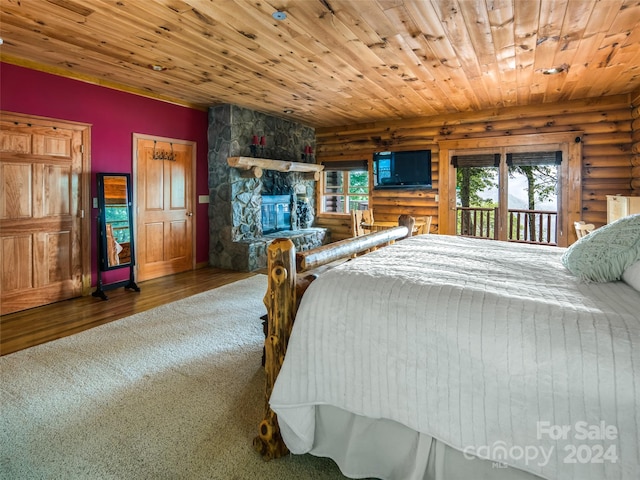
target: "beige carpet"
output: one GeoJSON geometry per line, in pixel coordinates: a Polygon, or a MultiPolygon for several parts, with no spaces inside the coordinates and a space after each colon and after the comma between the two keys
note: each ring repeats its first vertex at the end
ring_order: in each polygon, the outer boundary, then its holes
{"type": "Polygon", "coordinates": [[[266,287],[266,276],[256,276],[59,340],[1,357],[0,420],[0,479],[333,479],[344,478],[331,460],[304,455],[264,462],[250,445],[262,417],[264,376],[260,365],[264,338],[260,318],[266,311],[262,301],[266,287]]]}

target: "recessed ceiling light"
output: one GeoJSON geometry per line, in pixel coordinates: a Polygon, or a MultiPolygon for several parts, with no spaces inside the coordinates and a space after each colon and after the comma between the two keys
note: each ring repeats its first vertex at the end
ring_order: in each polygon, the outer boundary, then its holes
{"type": "Polygon", "coordinates": [[[287,109],[283,110],[283,113],[287,114],[291,114],[294,113],[294,110],[290,109],[287,109]]]}
{"type": "Polygon", "coordinates": [[[542,73],[546,75],[553,75],[558,74],[564,71],[565,71],[566,67],[564,65],[562,66],[554,67],[542,70],[542,73]]]}
{"type": "Polygon", "coordinates": [[[272,17],[277,20],[281,21],[286,19],[287,18],[287,14],[285,12],[281,11],[276,11],[272,13],[272,17]]]}
{"type": "Polygon", "coordinates": [[[151,64],[153,65],[149,65],[149,68],[155,71],[163,71],[167,69],[168,68],[161,65],[155,64],[151,64]]]}
{"type": "Polygon", "coordinates": [[[0,39],[0,45],[4,44],[3,43],[3,39],[1,37],[0,39]]]}

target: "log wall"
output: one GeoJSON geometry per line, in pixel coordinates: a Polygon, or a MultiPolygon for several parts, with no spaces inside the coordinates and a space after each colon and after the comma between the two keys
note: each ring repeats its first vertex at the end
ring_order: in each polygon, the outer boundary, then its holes
{"type": "MultiPolygon", "coordinates": [[[[357,159],[368,159],[371,166],[373,152],[400,147],[404,149],[431,149],[433,166],[433,190],[373,191],[370,204],[376,220],[396,220],[400,214],[407,213],[416,216],[431,215],[433,219],[431,232],[438,232],[438,140],[575,131],[583,131],[582,188],[582,202],[583,220],[600,226],[606,223],[606,195],[613,194],[629,195],[640,189],[639,161],[640,137],[640,122],[638,111],[640,96],[639,91],[637,95],[622,95],[575,101],[523,107],[503,108],[449,115],[317,129],[316,134],[318,161],[357,159]]],[[[334,215],[318,215],[316,225],[331,229],[334,241],[350,236],[349,217],[334,215]]]]}
{"type": "Polygon", "coordinates": [[[632,107],[632,156],[631,160],[632,166],[632,178],[631,185],[633,195],[640,195],[640,89],[632,95],[631,103],[632,107]]]}

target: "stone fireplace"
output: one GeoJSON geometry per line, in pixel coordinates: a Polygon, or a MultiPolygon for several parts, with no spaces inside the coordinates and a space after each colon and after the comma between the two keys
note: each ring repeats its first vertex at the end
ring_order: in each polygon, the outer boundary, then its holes
{"type": "Polygon", "coordinates": [[[303,153],[307,144],[315,150],[315,132],[312,128],[287,120],[228,104],[209,108],[208,150],[210,200],[209,207],[209,261],[212,266],[241,271],[252,271],[266,266],[266,248],[274,238],[285,236],[291,238],[297,248],[302,250],[319,246],[329,241],[327,229],[313,227],[315,196],[315,182],[306,178],[303,173],[265,170],[260,178],[243,176],[243,172],[228,165],[227,158],[236,156],[251,157],[252,138],[257,135],[266,139],[266,145],[258,153],[259,157],[290,162],[305,162],[306,158],[303,153]],[[287,196],[290,200],[289,210],[290,228],[269,233],[263,229],[262,218],[263,196],[287,196]]]}

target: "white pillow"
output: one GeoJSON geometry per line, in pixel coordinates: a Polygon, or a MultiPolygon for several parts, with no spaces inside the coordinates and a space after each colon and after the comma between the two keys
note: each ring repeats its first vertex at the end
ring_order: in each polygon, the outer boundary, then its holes
{"type": "Polygon", "coordinates": [[[630,266],[624,271],[622,276],[622,280],[635,289],[640,292],[640,260],[630,266]]]}
{"type": "Polygon", "coordinates": [[[628,267],[640,260],[640,214],[620,218],[614,222],[601,227],[581,238],[567,249],[562,257],[562,262],[571,273],[586,282],[610,282],[620,280],[623,273],[628,267]]]}

